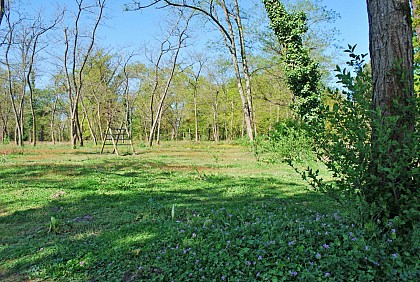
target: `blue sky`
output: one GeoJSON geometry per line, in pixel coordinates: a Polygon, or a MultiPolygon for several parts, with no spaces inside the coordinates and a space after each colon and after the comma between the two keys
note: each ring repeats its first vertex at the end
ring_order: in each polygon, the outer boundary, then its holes
{"type": "MultiPolygon", "coordinates": [[[[164,16],[165,12],[151,8],[143,11],[125,12],[121,12],[122,3],[126,3],[130,0],[122,0],[118,1],[109,1],[110,9],[114,10],[112,18],[108,22],[108,26],[103,34],[108,39],[122,46],[132,44],[136,45],[147,38],[151,38],[153,33],[157,30],[157,26],[164,16]]],[[[344,46],[358,44],[357,50],[361,53],[368,53],[368,24],[366,4],[366,0],[324,0],[323,3],[326,7],[339,13],[341,17],[333,24],[340,32],[340,45],[344,46]]]]}
{"type": "Polygon", "coordinates": [[[341,45],[346,46],[349,44],[353,45],[357,44],[358,53],[369,53],[368,22],[366,0],[324,0],[325,6],[337,12],[341,15],[341,18],[336,21],[335,26],[340,32],[341,45]]]}
{"type": "MultiPolygon", "coordinates": [[[[101,43],[108,47],[121,48],[130,46],[134,48],[138,47],[145,43],[153,40],[153,35],[159,31],[159,24],[164,19],[166,12],[152,8],[147,9],[143,11],[123,12],[123,5],[131,0],[107,0],[108,9],[107,12],[108,18],[100,30],[100,39],[101,43]]],[[[358,44],[357,53],[368,53],[368,23],[366,7],[366,0],[322,0],[322,4],[340,14],[341,18],[332,25],[340,31],[339,41],[339,45],[345,47],[349,44],[358,44]]],[[[56,5],[74,5],[74,0],[39,0],[31,2],[36,6],[43,6],[44,9],[53,10],[56,5]]],[[[239,1],[248,5],[253,1],[259,0],[241,0],[239,1]]]]}

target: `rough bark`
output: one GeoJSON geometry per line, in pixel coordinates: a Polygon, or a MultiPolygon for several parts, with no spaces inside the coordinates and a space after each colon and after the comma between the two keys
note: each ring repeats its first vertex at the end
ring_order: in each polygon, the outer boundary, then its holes
{"type": "MultiPolygon", "coordinates": [[[[413,74],[413,56],[412,33],[412,25],[409,0],[367,0],[369,24],[369,37],[373,83],[373,92],[372,103],[374,108],[380,108],[383,116],[396,116],[401,114],[399,109],[401,105],[408,105],[410,97],[414,97],[413,74]],[[394,105],[396,101],[400,106],[394,105]]],[[[414,129],[414,119],[404,119],[400,121],[406,123],[407,128],[414,129]]]]}
{"type": "MultiPolygon", "coordinates": [[[[416,108],[413,78],[413,62],[414,58],[412,40],[413,36],[411,14],[409,0],[367,0],[369,24],[369,37],[372,72],[372,85],[373,89],[372,102],[373,109],[381,115],[373,115],[372,132],[372,158],[370,164],[370,173],[374,175],[376,180],[369,189],[365,189],[364,193],[367,201],[374,204],[379,200],[379,205],[386,206],[384,211],[378,211],[379,216],[384,215],[390,218],[397,216],[404,216],[402,210],[409,196],[416,195],[414,179],[410,174],[413,157],[408,148],[416,148],[412,145],[415,127],[416,108]],[[398,169],[398,176],[389,175],[388,170],[398,169]],[[385,203],[380,202],[382,198],[385,203]],[[380,192],[377,187],[381,187],[380,192]]],[[[413,219],[406,218],[407,222],[413,219]]]]}

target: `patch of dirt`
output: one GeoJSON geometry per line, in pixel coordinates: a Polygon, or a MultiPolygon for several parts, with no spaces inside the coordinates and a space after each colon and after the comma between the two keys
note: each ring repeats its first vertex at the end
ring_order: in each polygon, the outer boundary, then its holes
{"type": "Polygon", "coordinates": [[[62,196],[66,194],[66,192],[64,191],[58,191],[58,192],[53,194],[52,197],[52,198],[56,199],[61,197],[62,196]]]}
{"type": "Polygon", "coordinates": [[[74,222],[85,222],[93,220],[93,216],[89,214],[79,217],[77,217],[69,221],[74,222]]]}

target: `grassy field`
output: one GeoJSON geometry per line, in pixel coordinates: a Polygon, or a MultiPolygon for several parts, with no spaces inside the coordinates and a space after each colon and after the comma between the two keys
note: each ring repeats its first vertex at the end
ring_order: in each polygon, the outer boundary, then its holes
{"type": "MultiPolygon", "coordinates": [[[[418,267],[407,269],[391,243],[372,245],[364,230],[346,216],[341,207],[322,195],[309,191],[292,169],[285,165],[258,164],[248,148],[230,144],[188,143],[165,143],[153,149],[137,148],[137,155],[116,156],[111,154],[99,154],[100,148],[89,147],[73,150],[67,145],[41,145],[35,148],[28,145],[22,149],[9,145],[0,145],[0,281],[256,281],[323,281],[327,279],[339,281],[351,277],[357,280],[375,280],[384,268],[391,264],[404,270],[408,278],[415,276],[418,267]]],[[[396,235],[389,234],[390,241],[396,235]]]]}

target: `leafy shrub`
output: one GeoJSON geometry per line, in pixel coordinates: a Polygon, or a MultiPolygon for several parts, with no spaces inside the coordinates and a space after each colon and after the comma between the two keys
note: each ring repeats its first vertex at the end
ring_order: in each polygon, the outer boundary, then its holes
{"type": "Polygon", "coordinates": [[[309,136],[308,132],[305,128],[303,123],[297,120],[289,119],[275,124],[273,128],[266,137],[263,136],[258,138],[255,143],[255,152],[261,161],[275,163],[280,161],[291,160],[298,162],[306,161],[306,160],[314,158],[314,152],[313,139],[309,136]]]}
{"type": "MultiPolygon", "coordinates": [[[[399,105],[394,101],[394,108],[400,108],[401,116],[384,117],[379,110],[371,108],[371,78],[369,70],[364,64],[364,55],[358,55],[354,53],[355,46],[349,46],[348,52],[351,59],[347,64],[354,69],[356,76],[352,75],[351,71],[337,67],[337,77],[344,88],[342,92],[336,91],[330,95],[335,103],[331,106],[324,105],[316,122],[312,122],[308,127],[310,134],[314,137],[316,150],[318,159],[323,161],[334,177],[334,181],[325,181],[320,177],[318,172],[308,168],[303,171],[296,169],[316,190],[329,194],[339,201],[346,204],[355,204],[360,207],[365,222],[373,221],[381,226],[382,233],[386,231],[388,222],[392,221],[402,234],[411,236],[416,228],[420,218],[418,198],[419,178],[420,180],[419,152],[420,136],[418,130],[411,131],[400,126],[400,120],[409,116],[418,118],[418,107],[415,102],[407,103],[413,107],[399,105]],[[393,136],[397,130],[403,131],[403,142],[398,143],[393,136]],[[372,139],[377,141],[372,145],[372,139]]],[[[408,239],[406,248],[412,248],[414,243],[408,239]]],[[[290,164],[295,167],[293,160],[289,160],[290,164]]]]}

